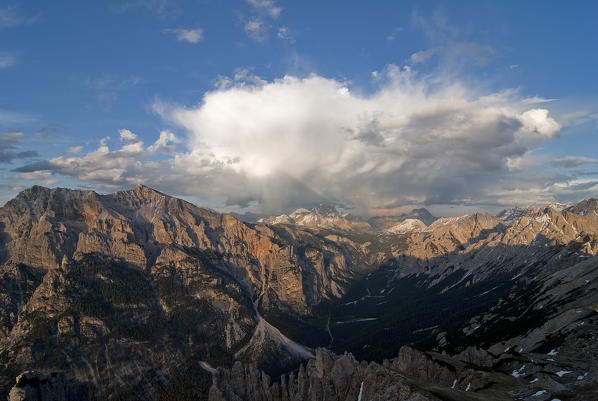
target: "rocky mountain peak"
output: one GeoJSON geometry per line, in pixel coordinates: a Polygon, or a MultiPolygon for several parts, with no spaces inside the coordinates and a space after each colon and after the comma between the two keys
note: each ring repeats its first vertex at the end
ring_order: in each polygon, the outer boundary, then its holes
{"type": "Polygon", "coordinates": [[[309,209],[301,208],[288,215],[284,214],[260,219],[259,222],[270,224],[281,224],[303,226],[315,228],[320,228],[340,230],[351,230],[370,231],[372,228],[369,223],[361,219],[346,212],[339,210],[336,205],[328,203],[323,203],[309,209]]]}
{"type": "Polygon", "coordinates": [[[349,213],[339,211],[335,204],[328,203],[322,203],[318,205],[308,209],[304,208],[297,209],[289,215],[292,217],[295,217],[303,215],[314,215],[323,218],[341,218],[346,217],[349,213]]]}
{"type": "Polygon", "coordinates": [[[149,198],[154,197],[163,197],[170,198],[170,196],[142,184],[137,184],[134,189],[129,191],[141,197],[145,197],[149,198]]]}
{"type": "Polygon", "coordinates": [[[404,234],[410,232],[421,231],[427,227],[421,220],[417,219],[405,219],[405,220],[391,227],[385,231],[386,233],[399,234],[404,234]]]}
{"type": "Polygon", "coordinates": [[[583,200],[577,204],[564,210],[585,216],[598,217],[598,198],[591,198],[589,199],[583,200]]]}
{"type": "Polygon", "coordinates": [[[415,208],[408,212],[395,215],[373,216],[368,221],[375,229],[384,231],[408,219],[413,219],[421,221],[424,225],[428,226],[438,219],[434,216],[425,208],[415,208]]]}

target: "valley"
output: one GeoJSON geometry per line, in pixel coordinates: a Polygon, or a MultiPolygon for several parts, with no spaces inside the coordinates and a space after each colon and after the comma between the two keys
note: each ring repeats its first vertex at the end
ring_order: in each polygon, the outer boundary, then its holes
{"type": "Polygon", "coordinates": [[[103,196],[94,192],[31,187],[0,208],[0,396],[7,396],[21,372],[33,370],[46,374],[57,371],[88,386],[90,399],[330,400],[377,399],[449,400],[500,399],[595,399],[598,389],[597,349],[598,273],[598,210],[595,198],[573,205],[548,205],[505,211],[495,216],[483,213],[436,219],[425,208],[392,217],[365,220],[326,204],[250,223],[200,207],[139,185],[133,189],[103,196]]]}

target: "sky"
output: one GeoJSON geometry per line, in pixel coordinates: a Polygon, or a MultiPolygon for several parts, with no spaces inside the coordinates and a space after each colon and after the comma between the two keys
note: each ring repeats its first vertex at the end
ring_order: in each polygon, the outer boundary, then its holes
{"type": "Polygon", "coordinates": [[[142,184],[210,208],[241,213],[278,214],[324,202],[335,202],[360,215],[387,214],[413,206],[425,206],[438,215],[454,215],[475,210],[494,212],[506,207],[576,201],[598,195],[598,24],[598,3],[594,1],[551,2],[541,1],[379,1],[375,2],[246,0],[233,1],[135,0],[90,2],[72,1],[49,2],[0,0],[0,203],[4,203],[31,185],[85,189],[108,193],[142,184]]]}

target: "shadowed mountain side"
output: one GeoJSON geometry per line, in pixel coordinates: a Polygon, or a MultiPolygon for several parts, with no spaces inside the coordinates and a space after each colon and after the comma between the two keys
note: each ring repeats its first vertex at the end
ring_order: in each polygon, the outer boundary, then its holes
{"type": "MultiPolygon", "coordinates": [[[[402,345],[414,342],[424,345],[434,343],[440,333],[453,333],[473,317],[490,309],[502,298],[519,289],[524,288],[538,276],[555,272],[576,264],[593,255],[584,253],[585,241],[573,241],[564,246],[537,245],[532,247],[522,246],[486,245],[469,254],[456,250],[447,255],[423,260],[406,256],[388,262],[375,271],[354,283],[344,297],[326,308],[317,308],[320,318],[313,320],[315,324],[330,330],[331,348],[337,352],[351,351],[359,359],[380,361],[395,354],[402,345]],[[456,267],[447,261],[470,260],[471,268],[456,267]],[[410,274],[403,273],[407,268],[416,270],[410,274]],[[535,255],[538,259],[530,260],[529,255],[535,255]]],[[[540,238],[537,243],[545,243],[540,238]]]]}
{"type": "Polygon", "coordinates": [[[598,355],[598,290],[598,257],[594,256],[555,271],[541,271],[529,279],[530,283],[511,293],[489,312],[472,318],[470,324],[449,336],[444,333],[431,351],[422,351],[405,345],[390,358],[377,363],[358,362],[351,354],[335,355],[323,349],[316,349],[316,357],[296,371],[272,382],[254,367],[236,363],[232,370],[220,369],[214,374],[209,400],[213,401],[244,400],[353,400],[361,398],[380,400],[551,400],[555,399],[593,401],[598,393],[598,373],[596,362],[598,355]]]}
{"type": "Polygon", "coordinates": [[[314,351],[304,347],[329,346],[338,351],[353,350],[357,357],[378,360],[395,355],[401,345],[413,341],[428,344],[447,338],[474,316],[483,313],[545,272],[557,272],[595,254],[598,249],[597,218],[547,209],[516,220],[511,226],[485,213],[438,220],[427,228],[397,235],[367,232],[249,224],[139,186],[132,190],[101,196],[94,192],[34,187],[23,192],[0,209],[0,319],[0,393],[5,394],[21,371],[35,369],[47,373],[61,369],[76,379],[89,382],[93,398],[118,399],[134,393],[143,400],[158,400],[166,394],[179,399],[206,391],[187,383],[186,376],[198,377],[198,386],[206,386],[205,366],[231,366],[235,359],[251,362],[274,376],[295,367],[314,351]]]}

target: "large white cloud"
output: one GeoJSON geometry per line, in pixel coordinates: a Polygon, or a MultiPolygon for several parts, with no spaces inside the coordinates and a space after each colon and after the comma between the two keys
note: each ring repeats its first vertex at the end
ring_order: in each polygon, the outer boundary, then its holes
{"type": "MultiPolygon", "coordinates": [[[[110,187],[126,187],[138,181],[172,194],[193,196],[210,201],[210,205],[251,206],[267,213],[276,213],[322,201],[339,201],[356,208],[357,213],[383,207],[390,208],[407,204],[427,204],[502,205],[550,200],[560,193],[571,197],[576,188],[562,189],[576,178],[538,167],[551,163],[535,156],[534,150],[546,139],[558,135],[561,126],[548,111],[528,102],[514,90],[483,94],[458,82],[436,78],[421,79],[409,69],[392,66],[373,75],[379,89],[368,95],[354,91],[348,83],[316,75],[303,78],[287,76],[269,82],[244,72],[221,80],[218,87],[205,95],[197,106],[189,107],[157,102],[153,107],[162,118],[187,132],[187,141],[183,144],[169,131],[163,131],[154,143],[147,146],[133,133],[125,129],[120,131],[120,147],[112,151],[104,140],[97,149],[82,156],[58,157],[16,169],[22,173],[45,171],[75,177],[82,181],[110,187]]],[[[588,181],[582,189],[592,188],[588,181]]]]}
{"type": "Polygon", "coordinates": [[[155,109],[164,117],[189,131],[189,152],[178,156],[175,164],[189,174],[208,174],[217,170],[235,178],[235,186],[217,191],[222,196],[284,206],[318,198],[339,201],[366,208],[389,204],[421,202],[469,202],[486,195],[498,177],[513,171],[513,167],[535,142],[558,134],[560,126],[545,109],[530,109],[514,91],[482,96],[459,84],[439,85],[437,80],[432,85],[415,77],[409,69],[390,66],[385,72],[375,74],[380,81],[380,89],[369,95],[352,92],[344,82],[315,75],[304,78],[288,76],[273,81],[229,82],[227,86],[206,94],[200,106],[189,108],[157,104],[155,109]],[[283,181],[295,183],[278,191],[272,191],[270,183],[283,181]]]}

